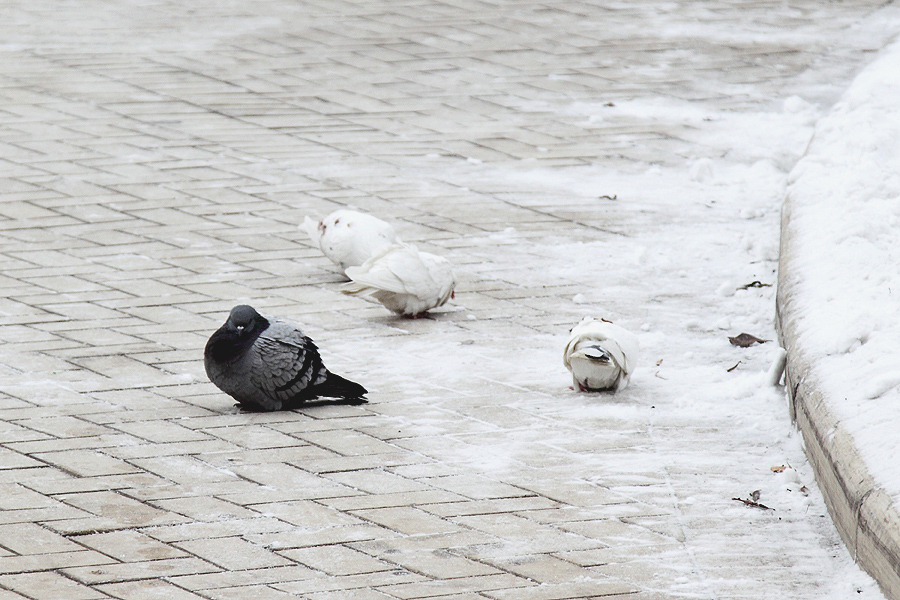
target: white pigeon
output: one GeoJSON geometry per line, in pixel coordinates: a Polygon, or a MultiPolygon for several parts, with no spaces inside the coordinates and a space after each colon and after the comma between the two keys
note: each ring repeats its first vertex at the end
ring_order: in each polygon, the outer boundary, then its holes
{"type": "Polygon", "coordinates": [[[392,312],[405,316],[416,317],[444,304],[453,296],[456,279],[450,264],[445,258],[426,252],[421,252],[413,245],[398,243],[390,246],[381,253],[371,258],[360,266],[346,268],[346,274],[352,280],[341,287],[341,292],[375,302],[379,302],[392,312]]]}
{"type": "Polygon", "coordinates": [[[565,366],[571,371],[574,384],[582,391],[620,390],[626,387],[637,361],[639,350],[637,338],[633,333],[608,321],[590,317],[586,317],[572,329],[570,338],[565,348],[563,357],[565,366]]]}
{"type": "Polygon", "coordinates": [[[307,216],[304,220],[303,226],[312,241],[323,253],[326,257],[346,271],[348,267],[361,265],[371,257],[381,253],[389,246],[399,241],[392,225],[369,214],[347,209],[340,209],[317,222],[307,216]]]}

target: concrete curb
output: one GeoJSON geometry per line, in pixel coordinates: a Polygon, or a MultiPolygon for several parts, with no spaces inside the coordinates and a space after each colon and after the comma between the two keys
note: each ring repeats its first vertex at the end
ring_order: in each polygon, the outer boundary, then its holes
{"type": "Polygon", "coordinates": [[[776,327],[781,345],[787,352],[785,383],[789,396],[790,416],[802,434],[807,455],[814,469],[817,481],[837,529],[857,563],[877,581],[885,595],[892,600],[900,600],[900,514],[890,498],[872,477],[854,445],[853,440],[829,408],[829,400],[815,375],[814,366],[799,340],[802,329],[797,309],[797,279],[791,266],[798,254],[791,221],[791,200],[789,195],[783,207],[781,226],[781,243],[776,304],[776,327]]]}

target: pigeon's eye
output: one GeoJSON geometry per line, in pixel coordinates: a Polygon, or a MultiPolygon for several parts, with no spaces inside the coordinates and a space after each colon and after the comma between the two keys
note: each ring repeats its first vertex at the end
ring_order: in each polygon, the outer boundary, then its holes
{"type": "Polygon", "coordinates": [[[244,331],[242,330],[246,327],[243,325],[237,325],[236,328],[239,332],[244,331]]]}

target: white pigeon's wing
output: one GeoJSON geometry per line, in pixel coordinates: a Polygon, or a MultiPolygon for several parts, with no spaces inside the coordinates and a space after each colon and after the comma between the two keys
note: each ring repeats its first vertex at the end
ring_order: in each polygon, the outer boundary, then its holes
{"type": "Polygon", "coordinates": [[[359,219],[349,220],[346,224],[347,237],[352,241],[351,246],[347,259],[348,266],[362,265],[367,260],[382,253],[391,246],[399,242],[391,225],[374,217],[358,212],[359,219]]]}
{"type": "Polygon", "coordinates": [[[622,364],[624,373],[629,377],[636,367],[640,353],[640,349],[637,337],[627,330],[623,330],[629,335],[619,336],[618,343],[622,351],[625,359],[622,364]]]}
{"type": "Polygon", "coordinates": [[[351,267],[346,270],[346,274],[354,283],[367,287],[399,294],[408,294],[417,295],[423,291],[427,293],[430,274],[413,247],[402,245],[393,245],[380,255],[371,258],[358,267],[351,267]]]}
{"type": "Polygon", "coordinates": [[[456,280],[447,260],[435,255],[418,251],[414,246],[397,242],[382,253],[370,259],[360,266],[348,268],[345,273],[352,280],[340,289],[345,294],[355,295],[374,302],[379,302],[393,312],[412,316],[420,314],[445,303],[453,291],[456,280]]]}
{"type": "Polygon", "coordinates": [[[436,292],[435,306],[440,306],[446,303],[452,294],[457,283],[456,278],[449,261],[440,256],[425,252],[420,252],[420,258],[427,267],[436,292]]]}

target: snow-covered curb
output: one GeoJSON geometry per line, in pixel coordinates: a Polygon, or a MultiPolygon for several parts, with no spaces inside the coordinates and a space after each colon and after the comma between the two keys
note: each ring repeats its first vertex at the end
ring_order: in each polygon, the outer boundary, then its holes
{"type": "Polygon", "coordinates": [[[783,212],[776,323],[782,343],[788,353],[786,382],[791,399],[791,412],[803,436],[821,488],[841,536],[860,565],[874,576],[891,599],[900,597],[900,381],[900,141],[900,44],[894,43],[857,77],[838,104],[819,122],[807,153],[794,169],[783,212]]]}

